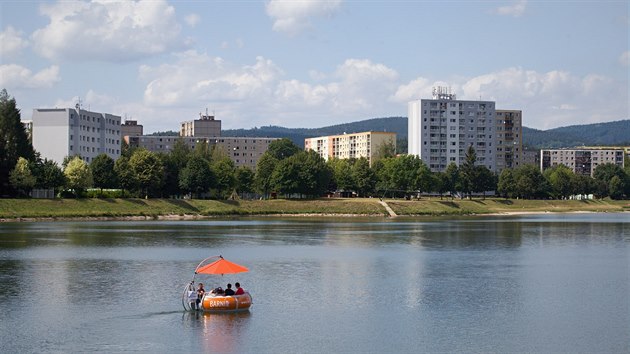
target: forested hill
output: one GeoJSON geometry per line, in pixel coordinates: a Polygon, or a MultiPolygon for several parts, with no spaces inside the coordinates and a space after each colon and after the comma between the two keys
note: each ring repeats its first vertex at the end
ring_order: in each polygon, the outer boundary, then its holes
{"type": "Polygon", "coordinates": [[[345,133],[353,133],[369,131],[380,131],[393,132],[397,134],[398,139],[407,137],[407,117],[389,117],[387,118],[376,118],[355,122],[336,125],[319,128],[287,128],[275,126],[264,126],[259,128],[247,129],[239,129],[223,130],[221,135],[226,136],[261,137],[267,137],[288,138],[302,148],[304,144],[304,139],[318,136],[337,135],[345,133]]]}
{"type": "Polygon", "coordinates": [[[610,122],[581,125],[575,125],[545,130],[538,130],[524,127],[523,134],[524,144],[534,147],[541,148],[555,148],[581,146],[616,145],[630,146],[630,119],[610,122]]]}
{"type": "MultiPolygon", "coordinates": [[[[617,121],[584,125],[576,125],[545,130],[540,130],[523,127],[523,141],[525,145],[535,148],[555,148],[580,146],[615,145],[630,145],[630,119],[617,121]]],[[[386,131],[396,133],[400,144],[406,147],[407,133],[407,117],[390,117],[388,118],[377,118],[319,128],[287,128],[275,126],[268,126],[251,129],[235,129],[222,131],[223,136],[270,137],[289,138],[299,146],[303,147],[305,138],[320,136],[369,131],[386,131]]]]}

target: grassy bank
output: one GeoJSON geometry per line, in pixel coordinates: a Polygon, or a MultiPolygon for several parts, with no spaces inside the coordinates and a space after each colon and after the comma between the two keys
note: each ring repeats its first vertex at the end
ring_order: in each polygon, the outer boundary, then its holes
{"type": "Polygon", "coordinates": [[[181,216],[185,215],[206,216],[296,214],[341,214],[364,215],[386,215],[385,209],[374,200],[362,199],[338,199],[298,200],[263,200],[226,201],[208,200],[141,199],[56,199],[52,200],[42,199],[0,199],[0,219],[35,218],[113,217],[142,216],[154,217],[169,215],[181,216]]]}
{"type": "Polygon", "coordinates": [[[495,198],[466,200],[455,200],[434,198],[416,201],[389,200],[388,205],[399,215],[455,215],[488,214],[525,213],[548,212],[615,212],[630,211],[630,201],[598,200],[587,200],[583,201],[573,200],[519,200],[495,198]]]}
{"type": "MultiPolygon", "coordinates": [[[[378,203],[378,199],[360,199],[344,199],[237,201],[152,199],[58,199],[52,200],[30,199],[0,199],[0,219],[13,220],[25,218],[61,218],[106,217],[114,218],[143,216],[153,218],[161,216],[206,216],[303,214],[320,215],[369,215],[382,216],[387,214],[383,206],[378,203]]],[[[455,200],[433,198],[416,201],[386,200],[390,207],[399,215],[457,215],[536,212],[573,212],[580,211],[603,212],[613,212],[630,211],[630,201],[613,201],[609,200],[587,201],[544,201],[491,199],[455,200]]]]}

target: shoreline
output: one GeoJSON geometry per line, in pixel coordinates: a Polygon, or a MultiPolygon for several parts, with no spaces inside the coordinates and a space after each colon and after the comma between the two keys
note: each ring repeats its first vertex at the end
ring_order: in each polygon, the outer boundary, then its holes
{"type": "Polygon", "coordinates": [[[630,213],[630,209],[620,211],[514,211],[483,213],[459,214],[422,214],[400,215],[394,217],[386,215],[368,214],[343,214],[327,213],[323,214],[313,213],[294,213],[272,214],[259,214],[205,215],[190,214],[180,215],[171,214],[148,216],[150,215],[106,216],[34,217],[0,218],[0,223],[39,222],[93,221],[180,221],[243,218],[339,218],[375,218],[384,219],[433,218],[456,217],[513,216],[540,215],[553,214],[586,214],[609,213],[613,214],[622,213],[630,213]]]}
{"type": "Polygon", "coordinates": [[[517,200],[493,198],[466,200],[447,200],[435,198],[425,198],[418,200],[387,199],[384,204],[377,198],[320,198],[322,199],[300,200],[277,199],[271,200],[188,200],[166,199],[0,199],[0,223],[13,222],[43,222],[84,220],[95,221],[201,220],[205,219],[251,217],[366,218],[386,219],[411,217],[416,218],[480,216],[507,216],[562,213],[630,212],[630,201],[602,200],[577,201],[571,200],[517,200]],[[391,208],[392,214],[386,207],[391,208]]]}

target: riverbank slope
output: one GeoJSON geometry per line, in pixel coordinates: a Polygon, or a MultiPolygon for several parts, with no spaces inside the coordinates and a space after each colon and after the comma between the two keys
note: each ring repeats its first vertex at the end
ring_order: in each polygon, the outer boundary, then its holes
{"type": "MultiPolygon", "coordinates": [[[[214,216],[263,215],[296,215],[385,216],[389,215],[384,206],[379,203],[379,199],[367,198],[348,199],[284,200],[251,200],[229,201],[203,200],[147,199],[0,199],[0,219],[4,221],[16,221],[24,219],[116,218],[170,218],[174,219],[195,218],[214,216]]],[[[586,201],[562,200],[517,200],[494,198],[468,200],[429,198],[413,201],[389,199],[385,200],[391,209],[399,216],[428,215],[456,215],[501,214],[554,212],[630,212],[630,201],[596,200],[586,201]]]]}

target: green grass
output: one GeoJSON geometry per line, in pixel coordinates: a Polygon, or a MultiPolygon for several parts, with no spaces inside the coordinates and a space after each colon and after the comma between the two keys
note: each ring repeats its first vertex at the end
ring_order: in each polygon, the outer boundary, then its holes
{"type": "MultiPolygon", "coordinates": [[[[201,216],[264,215],[365,215],[383,216],[387,214],[384,208],[378,203],[378,199],[356,199],[276,200],[254,200],[232,201],[202,200],[144,199],[0,199],[0,219],[43,218],[70,218],[109,217],[114,218],[139,216],[153,218],[161,216],[182,216],[186,215],[201,216]]],[[[495,198],[466,200],[456,200],[432,198],[411,201],[387,199],[389,206],[399,215],[462,215],[525,212],[573,212],[577,211],[610,212],[630,211],[630,202],[606,200],[586,201],[513,200],[495,198]]]]}
{"type": "Polygon", "coordinates": [[[432,198],[412,201],[387,200],[389,206],[399,215],[460,215],[506,213],[537,212],[576,212],[580,211],[591,212],[617,212],[629,210],[627,201],[615,201],[607,199],[601,200],[587,200],[583,201],[573,200],[520,200],[496,198],[465,200],[456,200],[432,198]]]}
{"type": "Polygon", "coordinates": [[[210,216],[233,215],[301,214],[321,214],[384,215],[385,209],[373,199],[332,199],[302,200],[280,200],[228,201],[206,200],[142,199],[0,199],[0,218],[6,219],[29,218],[63,218],[86,217],[116,217],[139,216],[157,217],[161,215],[189,215],[210,216]]]}

